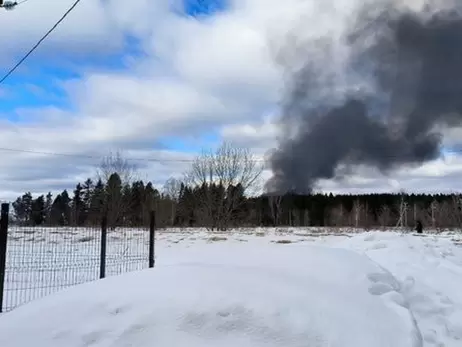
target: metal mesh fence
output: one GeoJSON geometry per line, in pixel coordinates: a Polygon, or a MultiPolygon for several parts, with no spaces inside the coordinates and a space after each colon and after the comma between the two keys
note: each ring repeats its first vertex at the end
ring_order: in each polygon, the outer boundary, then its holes
{"type": "MultiPolygon", "coordinates": [[[[21,227],[9,225],[6,252],[6,263],[4,272],[3,305],[3,312],[8,311],[22,304],[71,286],[99,279],[101,275],[102,258],[101,254],[103,235],[101,226],[93,227],[21,227]]],[[[140,228],[118,227],[113,230],[107,229],[105,256],[103,262],[105,277],[148,268],[150,255],[150,228],[140,228]]]]}

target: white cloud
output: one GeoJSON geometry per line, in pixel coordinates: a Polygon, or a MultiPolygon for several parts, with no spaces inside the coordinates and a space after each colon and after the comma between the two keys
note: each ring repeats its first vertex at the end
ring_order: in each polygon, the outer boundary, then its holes
{"type": "Polygon", "coordinates": [[[271,114],[264,116],[260,119],[246,123],[233,123],[223,126],[220,133],[222,138],[227,141],[234,143],[239,146],[253,148],[257,154],[266,153],[270,148],[274,148],[277,144],[277,138],[279,133],[279,129],[276,123],[276,116],[271,114]]]}
{"type": "MultiPolygon", "coordinates": [[[[68,60],[72,57],[103,57],[117,52],[123,53],[125,35],[131,35],[138,39],[143,50],[143,56],[134,57],[127,53],[125,57],[126,67],[123,71],[110,71],[106,68],[83,69],[81,78],[48,82],[56,83],[64,89],[72,103],[71,111],[51,106],[31,109],[17,108],[16,115],[28,121],[20,123],[0,121],[0,147],[40,151],[99,156],[113,149],[123,148],[131,156],[145,159],[158,157],[189,158],[193,155],[163,149],[161,140],[171,135],[191,140],[217,132],[221,138],[252,147],[259,156],[276,145],[277,127],[268,112],[276,109],[284,85],[283,68],[274,62],[290,30],[303,30],[306,36],[333,31],[340,32],[348,18],[349,6],[356,6],[359,1],[346,0],[325,2],[298,0],[234,0],[230,10],[201,21],[171,12],[171,0],[151,0],[92,0],[81,3],[30,59],[36,65],[40,59],[59,59],[68,60]]],[[[99,160],[85,157],[65,157],[26,153],[2,152],[1,181],[6,183],[0,187],[0,198],[11,198],[25,191],[41,192],[73,186],[77,181],[92,175],[99,160]]],[[[0,32],[0,62],[4,67],[12,63],[40,37],[57,20],[74,0],[31,0],[11,12],[0,12],[0,20],[9,30],[0,32]]],[[[345,182],[322,182],[323,188],[337,191],[394,189],[398,186],[411,189],[425,187],[422,182],[430,180],[435,187],[449,186],[444,181],[462,171],[459,162],[450,164],[439,162],[411,172],[399,173],[391,179],[377,177],[377,173],[360,172],[345,182]]],[[[156,163],[141,161],[144,178],[160,183],[171,175],[178,174],[187,168],[188,162],[156,163]]],[[[282,60],[298,60],[299,51],[293,56],[284,56],[282,60]]],[[[32,90],[43,93],[39,87],[27,86],[32,90]]]]}
{"type": "MultiPolygon", "coordinates": [[[[120,30],[112,25],[112,20],[101,1],[82,1],[60,26],[58,30],[52,33],[42,47],[37,51],[37,55],[45,57],[50,56],[46,53],[52,53],[60,52],[65,55],[83,54],[93,53],[91,54],[103,53],[121,48],[122,39],[120,30]]],[[[0,55],[0,61],[2,65],[13,62],[19,54],[23,54],[44,35],[72,4],[75,0],[63,0],[59,1],[50,0],[30,1],[20,5],[14,11],[0,11],[2,26],[0,33],[0,45],[2,49],[0,55]]]]}

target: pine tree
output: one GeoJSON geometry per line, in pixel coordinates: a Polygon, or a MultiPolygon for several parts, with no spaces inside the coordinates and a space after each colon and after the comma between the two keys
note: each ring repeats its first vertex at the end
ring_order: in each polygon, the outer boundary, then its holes
{"type": "Polygon", "coordinates": [[[58,194],[55,198],[52,204],[50,214],[50,223],[53,225],[58,225],[62,226],[65,225],[65,221],[64,214],[62,208],[62,199],[61,194],[58,194]]]}
{"type": "Polygon", "coordinates": [[[45,220],[48,225],[51,225],[51,210],[53,202],[53,196],[51,192],[48,192],[47,196],[46,194],[45,207],[45,220]]]}
{"type": "Polygon", "coordinates": [[[121,198],[123,202],[123,221],[124,225],[134,225],[134,219],[132,207],[133,202],[132,201],[132,187],[128,183],[123,186],[122,191],[122,196],[121,198]]]}
{"type": "Polygon", "coordinates": [[[71,198],[70,198],[68,193],[67,190],[65,190],[61,193],[62,201],[62,207],[64,215],[65,221],[65,225],[69,225],[71,220],[71,198]]]}
{"type": "Polygon", "coordinates": [[[14,212],[16,219],[19,224],[25,224],[26,222],[26,208],[23,202],[23,201],[22,197],[18,197],[12,205],[13,205],[14,212]]]}
{"type": "Polygon", "coordinates": [[[85,210],[83,200],[83,190],[82,185],[78,182],[74,191],[74,195],[72,199],[72,218],[73,224],[78,225],[76,226],[81,226],[84,224],[85,218],[85,210]]]}
{"type": "Polygon", "coordinates": [[[114,230],[119,222],[120,224],[123,213],[122,188],[122,182],[119,175],[116,173],[110,174],[110,176],[106,186],[106,205],[107,209],[108,225],[114,230]]]}
{"type": "Polygon", "coordinates": [[[24,223],[28,225],[30,224],[32,209],[32,204],[33,198],[31,193],[29,191],[22,196],[22,203],[24,210],[24,223]]]}
{"type": "Polygon", "coordinates": [[[30,221],[32,225],[41,225],[45,220],[45,199],[43,195],[41,195],[36,199],[32,200],[31,211],[31,219],[30,221]]]}
{"type": "Polygon", "coordinates": [[[89,177],[84,183],[82,188],[83,190],[82,198],[83,204],[83,208],[84,220],[87,222],[89,218],[90,211],[93,192],[94,188],[94,184],[92,180],[89,177]]]}
{"type": "MultiPolygon", "coordinates": [[[[146,188],[143,181],[134,181],[131,188],[131,193],[129,199],[129,212],[132,221],[134,225],[142,225],[147,214],[147,208],[145,202],[146,188]]],[[[148,188],[153,191],[152,187],[148,188]]]]}
{"type": "Polygon", "coordinates": [[[57,224],[62,226],[69,225],[71,218],[71,208],[70,204],[71,200],[66,189],[62,193],[57,195],[51,207],[51,220],[53,224],[57,224]]]}
{"type": "Polygon", "coordinates": [[[180,190],[179,207],[179,212],[178,214],[182,224],[190,227],[194,226],[197,212],[196,209],[197,207],[195,203],[196,199],[195,198],[195,194],[199,194],[196,192],[202,188],[197,188],[193,190],[188,186],[183,184],[180,190]]]}
{"type": "Polygon", "coordinates": [[[89,215],[87,219],[90,224],[95,225],[101,222],[102,214],[104,213],[105,195],[105,188],[103,183],[100,178],[95,185],[92,192],[91,196],[91,200],[89,210],[89,215]]]}
{"type": "Polygon", "coordinates": [[[145,188],[144,193],[144,202],[143,200],[144,212],[143,222],[146,226],[149,221],[150,211],[155,210],[156,198],[156,191],[153,186],[151,182],[148,182],[145,188]]]}

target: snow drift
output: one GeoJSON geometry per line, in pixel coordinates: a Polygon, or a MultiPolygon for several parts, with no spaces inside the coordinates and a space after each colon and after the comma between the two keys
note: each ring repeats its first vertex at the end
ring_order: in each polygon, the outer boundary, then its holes
{"type": "Polygon", "coordinates": [[[227,242],[194,249],[184,249],[180,258],[164,263],[152,270],[137,272],[75,287],[20,307],[0,318],[0,346],[17,347],[31,346],[40,347],[114,347],[131,346],[144,347],[198,346],[236,347],[281,346],[288,347],[317,346],[344,347],[421,346],[422,339],[412,314],[406,307],[406,299],[400,293],[400,285],[393,276],[368,258],[352,251],[318,246],[262,244],[255,248],[227,242]]]}

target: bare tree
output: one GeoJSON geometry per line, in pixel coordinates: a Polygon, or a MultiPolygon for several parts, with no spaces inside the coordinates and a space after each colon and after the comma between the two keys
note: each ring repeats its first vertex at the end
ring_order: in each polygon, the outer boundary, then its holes
{"type": "Polygon", "coordinates": [[[275,227],[279,225],[280,216],[281,212],[281,206],[282,196],[280,195],[272,195],[268,196],[268,202],[270,209],[271,214],[273,221],[273,226],[275,227]]]}
{"type": "Polygon", "coordinates": [[[106,184],[112,174],[117,173],[121,179],[122,185],[131,184],[137,178],[138,172],[138,166],[134,163],[131,162],[119,151],[111,152],[102,159],[97,169],[97,175],[98,179],[100,179],[106,184]]]}
{"type": "Polygon", "coordinates": [[[390,206],[385,205],[381,207],[380,210],[378,217],[378,222],[379,222],[381,227],[384,229],[389,226],[390,226],[391,220],[391,211],[389,207],[390,206]]]}
{"type": "Polygon", "coordinates": [[[345,226],[345,214],[344,206],[341,204],[337,206],[332,208],[329,215],[330,217],[330,222],[332,226],[339,227],[345,226]]]}
{"type": "Polygon", "coordinates": [[[114,152],[116,153],[111,152],[101,160],[96,172],[98,180],[100,178],[106,188],[106,194],[112,195],[115,194],[110,200],[106,201],[107,214],[111,221],[113,227],[118,223],[123,223],[123,217],[124,212],[130,209],[129,203],[130,199],[123,199],[122,197],[116,198],[124,189],[124,187],[131,185],[137,177],[138,169],[137,165],[131,162],[126,158],[123,155],[120,151],[114,152]],[[110,187],[110,182],[111,176],[113,179],[116,175],[120,182],[116,193],[112,192],[114,189],[110,187]]]}
{"type": "Polygon", "coordinates": [[[359,200],[355,200],[353,204],[352,215],[353,220],[353,224],[356,229],[359,228],[361,220],[361,215],[364,209],[364,207],[359,200]]]}
{"type": "Polygon", "coordinates": [[[178,201],[181,189],[181,184],[182,184],[181,180],[178,179],[174,177],[170,177],[165,183],[163,187],[163,193],[171,199],[175,201],[178,201]]]}
{"type": "Polygon", "coordinates": [[[457,216],[455,212],[454,214],[454,207],[452,202],[447,201],[443,201],[440,205],[438,216],[438,224],[440,228],[452,228],[456,226],[457,226],[457,216]]]}
{"type": "Polygon", "coordinates": [[[407,228],[408,226],[408,213],[409,209],[408,202],[404,200],[405,195],[405,191],[401,191],[401,197],[400,202],[398,207],[399,215],[399,216],[396,227],[398,227],[403,228],[403,227],[407,228]]]}
{"type": "Polygon", "coordinates": [[[454,226],[461,230],[462,226],[462,196],[458,194],[454,194],[452,197],[452,207],[451,209],[453,217],[454,222],[454,226]]]}
{"type": "Polygon", "coordinates": [[[200,197],[204,215],[207,217],[210,228],[226,229],[228,226],[233,213],[239,206],[242,194],[248,194],[256,190],[263,167],[249,149],[235,146],[225,141],[216,151],[204,152],[195,159],[186,175],[186,180],[191,186],[205,187],[209,189],[204,189],[204,196],[200,197]],[[220,188],[214,192],[210,187],[215,184],[220,188]]]}
{"type": "Polygon", "coordinates": [[[440,209],[440,205],[436,199],[434,199],[431,204],[428,213],[431,221],[431,225],[433,229],[437,229],[438,225],[439,218],[438,217],[438,213],[440,209]]]}
{"type": "Polygon", "coordinates": [[[365,230],[370,230],[374,225],[375,227],[375,219],[373,214],[373,210],[369,207],[369,202],[367,201],[365,202],[364,215],[364,226],[365,230]]]}
{"type": "Polygon", "coordinates": [[[418,207],[416,202],[414,202],[412,206],[412,223],[410,223],[411,225],[415,227],[417,226],[418,216],[418,207]]]}

